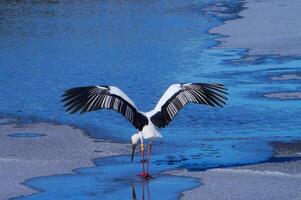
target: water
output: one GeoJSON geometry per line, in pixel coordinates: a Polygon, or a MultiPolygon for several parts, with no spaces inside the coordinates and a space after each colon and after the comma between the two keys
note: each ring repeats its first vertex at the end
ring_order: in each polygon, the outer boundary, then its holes
{"type": "MultiPolygon", "coordinates": [[[[147,2],[132,1],[128,2],[94,1],[55,1],[26,3],[0,2],[0,66],[1,74],[0,78],[1,102],[0,113],[58,121],[59,123],[73,124],[86,129],[91,137],[126,142],[135,130],[120,114],[110,111],[105,111],[71,116],[65,113],[60,102],[60,96],[64,90],[71,87],[98,84],[119,86],[131,98],[143,112],[152,109],[166,88],[172,83],[185,82],[223,82],[229,89],[229,100],[225,109],[215,109],[197,105],[191,105],[184,108],[167,128],[160,131],[165,138],[154,145],[153,170],[159,172],[165,169],[184,168],[191,170],[199,170],[215,167],[260,162],[268,159],[272,154],[272,149],[266,142],[277,140],[284,141],[300,138],[301,121],[300,100],[282,100],[267,98],[263,95],[275,92],[300,91],[300,80],[291,80],[279,81],[272,78],[286,74],[300,74],[301,61],[297,59],[285,60],[278,58],[263,57],[253,61],[244,58],[245,49],[218,50],[210,48],[216,44],[215,38],[220,36],[208,34],[208,29],[221,24],[226,19],[233,19],[236,15],[229,15],[242,9],[241,4],[235,1],[176,1],[157,1],[147,2]],[[211,14],[213,9],[219,8],[224,15],[217,17],[211,14]]],[[[121,156],[108,162],[101,159],[95,168],[78,170],[76,175],[41,178],[30,180],[28,184],[46,192],[24,199],[52,199],[59,194],[60,199],[93,198],[85,194],[95,190],[99,184],[104,185],[98,189],[95,198],[104,199],[109,190],[111,199],[132,195],[131,178],[123,174],[134,174],[133,170],[139,171],[138,163],[127,167],[125,171],[116,175],[113,171],[127,164],[129,159],[121,156]],[[108,181],[96,177],[104,175],[103,162],[112,170],[107,172],[108,181]],[[78,191],[84,184],[87,191],[82,192],[78,191]]],[[[195,185],[192,180],[168,177],[160,177],[148,183],[153,194],[172,179],[179,183],[177,187],[169,186],[172,190],[164,196],[154,199],[175,199],[179,192],[195,185]]],[[[138,192],[144,186],[139,180],[135,188],[138,192]]]]}
{"type": "MultiPolygon", "coordinates": [[[[132,191],[134,188],[137,198],[142,200],[143,190],[144,192],[145,199],[165,199],[170,200],[175,199],[179,196],[178,191],[189,189],[198,185],[196,180],[185,178],[181,178],[165,176],[156,177],[150,181],[142,180],[141,178],[131,175],[138,171],[138,164],[129,165],[129,157],[119,156],[96,160],[97,167],[77,170],[75,175],[54,176],[50,177],[33,179],[26,183],[32,187],[43,191],[42,193],[25,198],[19,198],[22,199],[37,199],[41,200],[52,199],[79,199],[83,200],[88,199],[132,199],[132,191]]],[[[153,169],[154,173],[158,172],[159,168],[155,166],[153,169]]]]}

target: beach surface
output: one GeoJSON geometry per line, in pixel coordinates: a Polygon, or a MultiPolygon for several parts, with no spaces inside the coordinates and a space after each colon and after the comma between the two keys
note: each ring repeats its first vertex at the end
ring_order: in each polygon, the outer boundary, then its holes
{"type": "Polygon", "coordinates": [[[69,126],[41,122],[30,124],[20,124],[17,119],[11,118],[0,118],[0,175],[1,179],[0,184],[0,199],[6,200],[15,197],[30,195],[39,192],[22,184],[26,180],[37,177],[61,174],[71,174],[72,170],[77,168],[94,166],[93,159],[106,156],[118,155],[128,151],[127,145],[107,142],[99,140],[94,140],[88,137],[84,134],[83,130],[69,126]]]}
{"type": "Polygon", "coordinates": [[[196,172],[189,172],[186,170],[179,170],[167,173],[167,174],[189,177],[199,179],[201,185],[197,188],[184,192],[181,198],[183,200],[209,200],[207,199],[214,200],[254,200],[259,199],[266,200],[270,199],[293,200],[297,200],[301,199],[301,159],[300,155],[301,149],[301,142],[290,142],[286,143],[280,142],[271,143],[275,150],[275,156],[265,163],[225,168],[219,168],[196,172]]]}
{"type": "Polygon", "coordinates": [[[248,49],[247,55],[250,56],[275,55],[288,57],[301,56],[301,48],[298,42],[301,40],[301,25],[299,21],[299,13],[301,5],[301,1],[295,0],[286,1],[278,0],[261,1],[247,0],[244,6],[246,8],[239,13],[240,18],[238,19],[226,21],[225,24],[214,28],[210,30],[210,33],[217,34],[224,36],[218,39],[220,43],[217,48],[239,48],[248,49]]]}

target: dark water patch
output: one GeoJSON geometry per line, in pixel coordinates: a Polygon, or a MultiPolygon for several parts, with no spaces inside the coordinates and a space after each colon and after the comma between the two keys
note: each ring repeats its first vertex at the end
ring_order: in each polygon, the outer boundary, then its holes
{"type": "Polygon", "coordinates": [[[287,157],[273,157],[266,162],[276,163],[291,162],[301,161],[301,157],[299,156],[291,156],[287,157]]]}
{"type": "Polygon", "coordinates": [[[24,132],[19,132],[17,133],[10,134],[6,135],[9,137],[18,138],[33,138],[44,137],[47,135],[38,133],[24,132]]]}
{"type": "Polygon", "coordinates": [[[219,1],[217,2],[212,2],[208,4],[207,5],[207,6],[203,8],[203,10],[206,14],[210,14],[215,16],[222,20],[223,21],[232,20],[241,18],[242,17],[238,15],[242,10],[246,9],[245,4],[245,2],[241,1],[236,2],[230,1],[219,1]]]}

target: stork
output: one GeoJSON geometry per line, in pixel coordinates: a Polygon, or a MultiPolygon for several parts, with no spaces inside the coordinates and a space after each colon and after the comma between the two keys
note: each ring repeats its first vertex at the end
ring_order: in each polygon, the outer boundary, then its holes
{"type": "Polygon", "coordinates": [[[93,86],[77,87],[66,90],[62,97],[62,101],[67,112],[71,114],[78,112],[82,113],[94,111],[101,109],[112,109],[120,113],[127,118],[130,123],[137,129],[136,133],[132,135],[131,140],[132,148],[131,161],[132,163],[135,153],[136,145],[140,142],[142,162],[142,170],[141,177],[146,178],[150,178],[149,170],[152,142],[157,138],[163,137],[157,130],[168,125],[180,110],[182,108],[189,103],[205,104],[214,107],[215,105],[223,107],[228,94],[224,85],[216,83],[183,83],[179,84],[174,84],[170,85],[157,104],[154,109],[148,112],[140,112],[133,101],[121,90],[117,87],[113,86],[93,86]],[[147,159],[147,165],[145,170],[144,159],[145,140],[148,142],[147,159]]]}

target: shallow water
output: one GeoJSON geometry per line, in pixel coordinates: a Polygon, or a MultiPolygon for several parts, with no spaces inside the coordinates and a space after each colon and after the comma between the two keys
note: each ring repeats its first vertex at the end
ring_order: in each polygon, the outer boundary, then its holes
{"type": "Polygon", "coordinates": [[[140,167],[140,164],[130,164],[127,155],[107,158],[96,160],[97,167],[76,170],[76,174],[74,175],[53,176],[44,178],[32,179],[26,183],[32,187],[46,192],[20,199],[99,199],[133,199],[133,188],[135,191],[137,199],[142,199],[143,191],[144,193],[145,199],[165,199],[170,200],[175,199],[179,196],[178,191],[189,189],[196,186],[198,184],[195,180],[187,178],[180,178],[168,176],[159,176],[155,174],[164,168],[153,167],[153,171],[155,175],[151,181],[143,180],[139,177],[134,175],[140,167]]]}
{"type": "MultiPolygon", "coordinates": [[[[231,13],[238,12],[243,6],[235,1],[175,1],[126,2],[96,1],[59,1],[24,3],[0,2],[0,67],[1,113],[17,116],[38,118],[57,121],[61,123],[75,124],[86,129],[91,137],[126,142],[135,130],[120,114],[109,111],[105,111],[71,116],[64,112],[59,98],[65,89],[76,86],[100,84],[116,85],[126,92],[141,110],[146,111],[152,109],[164,91],[170,84],[178,82],[223,82],[229,89],[229,100],[224,109],[210,108],[204,106],[190,105],[182,110],[168,128],[160,130],[164,137],[154,148],[153,167],[156,172],[177,167],[182,167],[192,170],[197,170],[220,166],[227,166],[264,161],[272,155],[272,149],[265,143],[269,141],[280,140],[300,139],[301,118],[300,100],[281,100],[264,97],[269,93],[301,91],[300,80],[274,80],[276,76],[300,74],[301,61],[297,59],[286,60],[273,57],[264,57],[253,60],[244,56],[246,49],[217,50],[209,48],[217,44],[213,39],[220,36],[207,34],[209,28],[222,24],[223,20],[236,18],[231,13]],[[219,11],[219,17],[212,15],[219,11]]],[[[49,177],[31,180],[27,183],[46,192],[29,198],[37,199],[68,198],[73,199],[95,189],[95,180],[108,185],[98,188],[96,198],[103,198],[110,190],[111,199],[117,199],[125,195],[130,196],[132,188],[128,174],[134,175],[139,169],[138,164],[127,165],[128,160],[121,156],[107,163],[102,159],[96,162],[97,167],[89,169],[82,169],[75,175],[49,177]],[[111,170],[106,173],[109,181],[99,180],[97,176],[103,176],[104,161],[111,170]],[[83,183],[88,190],[80,194],[76,193],[83,183]],[[126,165],[126,171],[117,175],[113,172],[126,165]],[[114,165],[120,159],[124,164],[114,165]],[[56,182],[52,189],[51,181],[56,182]],[[97,170],[94,174],[90,170],[97,170]]],[[[149,183],[154,192],[173,178],[182,184],[170,185],[173,190],[160,199],[174,199],[179,192],[194,185],[191,180],[179,178],[160,177],[149,183]]],[[[137,188],[142,188],[140,181],[137,188]]]]}

